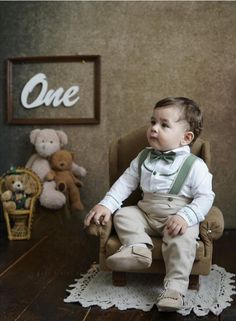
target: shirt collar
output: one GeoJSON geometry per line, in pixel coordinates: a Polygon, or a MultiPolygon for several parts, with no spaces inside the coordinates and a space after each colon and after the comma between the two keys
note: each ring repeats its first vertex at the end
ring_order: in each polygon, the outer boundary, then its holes
{"type": "MultiPolygon", "coordinates": [[[[170,150],[163,152],[164,153],[174,152],[178,154],[190,153],[191,151],[189,145],[185,145],[185,146],[180,147],[170,150]]],[[[146,148],[151,150],[153,148],[149,146],[150,147],[146,147],[146,148]]]]}
{"type": "Polygon", "coordinates": [[[179,154],[190,153],[190,149],[189,145],[187,145],[185,146],[179,147],[169,151],[168,152],[172,151],[176,153],[177,154],[179,154]]]}

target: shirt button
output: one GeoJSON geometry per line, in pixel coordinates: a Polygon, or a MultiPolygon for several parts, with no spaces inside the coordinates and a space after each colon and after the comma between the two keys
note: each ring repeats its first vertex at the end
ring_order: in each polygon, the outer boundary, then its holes
{"type": "Polygon", "coordinates": [[[173,198],[172,197],[168,197],[168,201],[171,201],[169,202],[173,201],[173,198]]]}
{"type": "Polygon", "coordinates": [[[157,173],[155,170],[153,173],[154,177],[157,173]]]}

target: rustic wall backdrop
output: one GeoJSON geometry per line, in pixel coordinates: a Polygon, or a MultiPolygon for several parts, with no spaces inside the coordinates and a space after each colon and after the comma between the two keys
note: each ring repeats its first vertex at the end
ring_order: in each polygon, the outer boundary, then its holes
{"type": "Polygon", "coordinates": [[[156,101],[167,96],[180,95],[189,97],[199,102],[204,112],[205,124],[203,135],[210,140],[212,147],[212,171],[214,175],[214,189],[216,193],[216,204],[223,210],[227,228],[236,227],[236,211],[235,183],[236,179],[235,138],[236,71],[236,2],[108,2],[0,2],[0,80],[1,84],[0,107],[0,142],[1,146],[0,169],[2,174],[12,165],[24,165],[33,151],[29,141],[29,134],[32,129],[46,126],[14,126],[5,124],[6,105],[5,60],[9,57],[32,56],[89,54],[101,55],[102,61],[101,123],[97,125],[81,126],[50,126],[54,128],[63,130],[68,134],[69,142],[68,148],[75,150],[78,163],[85,166],[88,172],[82,192],[83,201],[88,209],[103,196],[108,187],[108,165],[107,160],[109,143],[116,137],[147,123],[156,101]]]}

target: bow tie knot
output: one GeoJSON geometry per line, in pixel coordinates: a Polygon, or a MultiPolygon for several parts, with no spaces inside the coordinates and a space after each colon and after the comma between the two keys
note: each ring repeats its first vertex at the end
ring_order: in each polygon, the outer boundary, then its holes
{"type": "Polygon", "coordinates": [[[164,160],[167,164],[171,164],[174,161],[176,154],[175,152],[164,153],[159,151],[153,150],[152,150],[150,155],[150,159],[151,161],[156,160],[164,160]]]}

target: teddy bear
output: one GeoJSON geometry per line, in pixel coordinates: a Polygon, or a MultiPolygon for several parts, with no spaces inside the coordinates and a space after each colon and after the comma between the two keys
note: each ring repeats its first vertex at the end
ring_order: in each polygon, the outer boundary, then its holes
{"type": "Polygon", "coordinates": [[[14,213],[15,210],[22,209],[28,209],[30,206],[31,196],[30,198],[31,191],[27,190],[26,189],[26,176],[23,174],[18,174],[17,172],[13,173],[14,172],[8,172],[10,173],[6,175],[4,179],[5,189],[6,189],[1,195],[1,200],[6,211],[10,214],[14,213]]]}
{"type": "MultiPolygon", "coordinates": [[[[36,153],[35,153],[30,157],[25,166],[32,169],[39,177],[43,184],[43,189],[39,199],[40,204],[44,207],[50,209],[54,209],[54,210],[62,208],[66,202],[66,198],[63,192],[57,189],[56,182],[53,180],[49,181],[45,180],[45,176],[51,169],[49,161],[49,157],[55,152],[59,150],[68,143],[68,139],[66,133],[60,130],[48,129],[33,129],[30,134],[30,142],[34,145],[36,153]]],[[[87,174],[85,168],[73,162],[71,172],[77,177],[83,177],[87,174]]]]}
{"type": "MultiPolygon", "coordinates": [[[[3,179],[4,179],[4,191],[1,195],[1,199],[3,206],[4,210],[9,214],[15,214],[15,210],[25,210],[30,208],[32,197],[31,199],[31,195],[35,193],[34,187],[31,183],[29,177],[28,179],[27,174],[23,174],[11,169],[11,170],[7,172],[3,179]]],[[[11,216],[11,221],[12,229],[11,227],[12,234],[16,236],[25,235],[27,232],[27,215],[22,214],[20,215],[15,215],[11,216]]]]}
{"type": "Polygon", "coordinates": [[[50,158],[50,163],[52,170],[47,173],[46,178],[48,181],[55,180],[57,188],[68,195],[69,200],[71,207],[75,209],[82,210],[84,207],[81,201],[79,188],[77,187],[83,185],[79,179],[75,177],[72,171],[72,165],[74,157],[73,153],[66,150],[59,150],[52,154],[50,158]]]}

